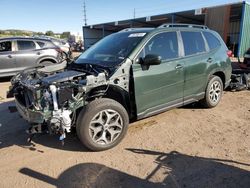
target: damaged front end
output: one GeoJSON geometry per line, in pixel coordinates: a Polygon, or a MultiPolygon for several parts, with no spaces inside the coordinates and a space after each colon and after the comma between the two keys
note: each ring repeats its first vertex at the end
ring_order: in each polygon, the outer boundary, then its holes
{"type": "Polygon", "coordinates": [[[61,134],[60,139],[63,140],[68,132],[70,132],[72,127],[75,126],[77,113],[77,110],[84,106],[87,102],[86,100],[87,94],[92,88],[100,86],[107,87],[108,85],[105,73],[101,72],[97,74],[91,74],[91,71],[80,71],[68,68],[68,67],[58,70],[52,70],[47,67],[45,68],[38,68],[31,70],[27,70],[16,75],[11,81],[12,85],[8,94],[8,97],[15,96],[16,107],[21,116],[32,125],[28,132],[32,134],[36,133],[40,133],[45,131],[50,133],[61,134]]]}
{"type": "Polygon", "coordinates": [[[32,135],[36,133],[48,132],[51,134],[60,134],[60,140],[63,141],[66,136],[66,133],[71,132],[72,127],[76,127],[77,117],[81,109],[91,101],[97,98],[103,97],[110,87],[118,87],[127,93],[129,90],[129,73],[132,62],[128,59],[123,64],[111,69],[97,65],[89,64],[77,64],[73,62],[70,64],[66,64],[63,66],[54,65],[46,67],[42,67],[26,70],[16,75],[11,81],[12,85],[8,93],[8,97],[15,97],[16,107],[21,116],[31,124],[31,128],[27,131],[32,135]]]}

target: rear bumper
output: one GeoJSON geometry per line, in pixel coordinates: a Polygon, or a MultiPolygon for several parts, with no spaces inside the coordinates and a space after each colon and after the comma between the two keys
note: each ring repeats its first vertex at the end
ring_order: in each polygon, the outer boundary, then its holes
{"type": "Polygon", "coordinates": [[[23,118],[24,119],[28,121],[30,123],[36,123],[40,124],[44,122],[45,118],[44,120],[44,115],[43,113],[39,111],[35,111],[28,109],[20,103],[19,102],[17,99],[15,99],[16,107],[19,113],[23,118]]]}

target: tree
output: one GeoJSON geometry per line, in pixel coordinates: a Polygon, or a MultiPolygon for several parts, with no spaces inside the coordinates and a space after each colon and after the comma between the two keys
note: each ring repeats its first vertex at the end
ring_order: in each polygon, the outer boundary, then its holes
{"type": "Polygon", "coordinates": [[[52,31],[46,31],[45,35],[50,36],[54,36],[54,32],[52,31]]]}
{"type": "Polygon", "coordinates": [[[63,32],[60,37],[61,38],[65,39],[69,39],[71,34],[70,32],[63,32]]]}
{"type": "Polygon", "coordinates": [[[44,35],[44,33],[42,32],[38,32],[35,34],[40,35],[44,35]]]}

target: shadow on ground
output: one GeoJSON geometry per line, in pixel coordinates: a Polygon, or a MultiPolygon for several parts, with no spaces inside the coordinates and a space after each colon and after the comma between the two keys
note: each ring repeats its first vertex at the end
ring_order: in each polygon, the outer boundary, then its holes
{"type": "Polygon", "coordinates": [[[206,109],[202,104],[198,102],[196,102],[180,107],[182,109],[191,109],[189,110],[201,109],[205,110],[206,109]]]}
{"type": "Polygon", "coordinates": [[[4,78],[0,78],[0,83],[5,82],[9,82],[10,81],[12,77],[2,77],[4,78]]]}
{"type": "MultiPolygon", "coordinates": [[[[115,169],[113,169],[101,164],[91,163],[84,163],[76,165],[62,172],[58,178],[56,179],[28,168],[23,168],[19,170],[20,173],[55,186],[60,187],[76,188],[80,187],[113,188],[111,187],[136,188],[147,188],[151,187],[153,188],[170,187],[211,187],[215,188],[230,187],[236,187],[247,188],[250,184],[250,172],[233,166],[235,164],[246,166],[250,166],[250,164],[246,164],[233,161],[209,158],[195,157],[179,153],[175,151],[168,153],[164,153],[146,150],[134,149],[127,149],[130,151],[142,155],[151,155],[156,156],[155,162],[157,166],[145,179],[142,179],[115,169]],[[161,179],[163,181],[154,181],[161,179]]],[[[136,166],[132,167],[136,169],[136,166]]]]}

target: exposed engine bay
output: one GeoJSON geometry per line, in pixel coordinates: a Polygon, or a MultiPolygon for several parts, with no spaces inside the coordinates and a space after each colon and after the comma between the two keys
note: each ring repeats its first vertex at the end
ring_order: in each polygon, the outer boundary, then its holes
{"type": "Polygon", "coordinates": [[[115,72],[110,68],[93,65],[90,64],[78,65],[74,63],[68,64],[34,68],[32,69],[26,70],[18,74],[11,80],[12,86],[7,96],[9,97],[15,96],[16,106],[18,111],[24,119],[25,119],[32,125],[28,132],[32,134],[44,132],[45,131],[51,134],[60,134],[60,140],[63,141],[66,136],[76,124],[78,109],[81,109],[84,105],[88,104],[88,101],[98,97],[102,97],[108,89],[110,85],[115,85],[128,92],[129,76],[129,71],[132,61],[128,60],[120,66],[116,68],[115,72]],[[94,88],[96,92],[92,92],[94,88]]]}

